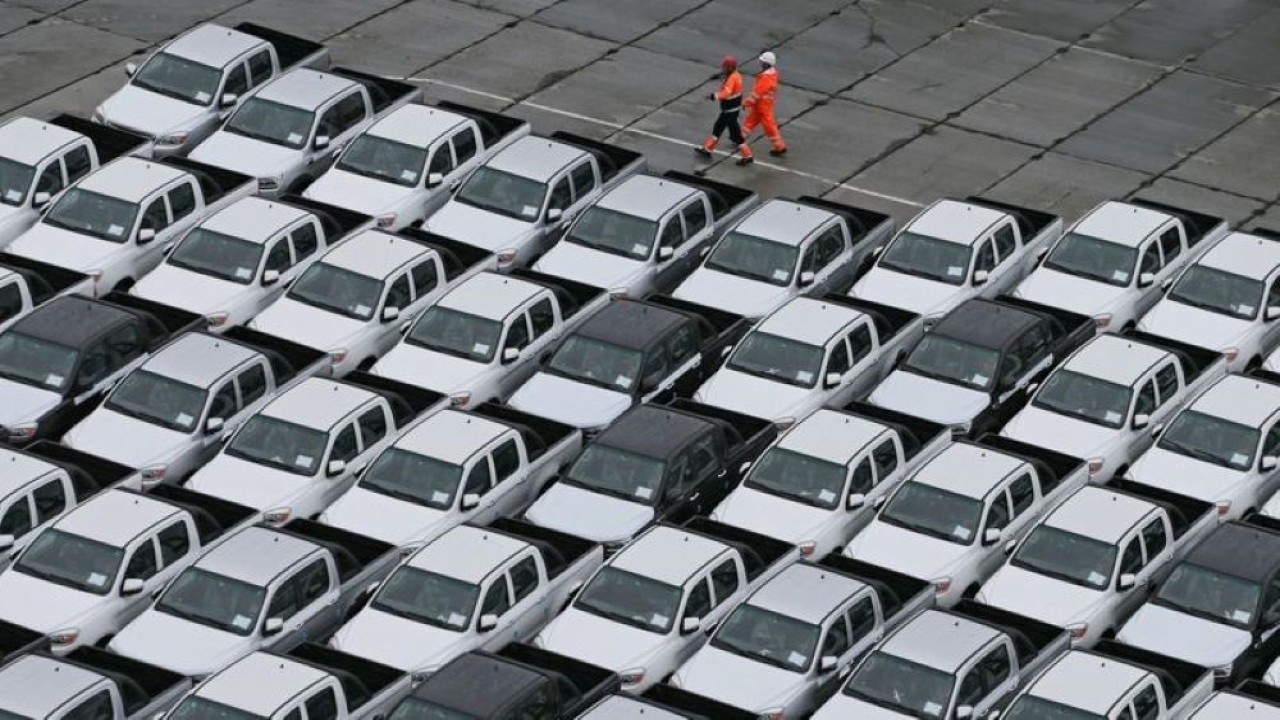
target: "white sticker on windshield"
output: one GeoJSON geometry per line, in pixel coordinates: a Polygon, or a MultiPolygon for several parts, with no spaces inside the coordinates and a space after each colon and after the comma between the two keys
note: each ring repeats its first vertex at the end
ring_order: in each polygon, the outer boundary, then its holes
{"type": "Polygon", "coordinates": [[[522,216],[531,218],[536,216],[538,212],[538,208],[535,206],[530,206],[526,205],[522,207],[521,212],[522,216]]]}
{"type": "Polygon", "coordinates": [[[490,345],[483,343],[474,343],[473,346],[473,352],[479,354],[487,354],[490,350],[490,345]]]}
{"type": "Polygon", "coordinates": [[[442,491],[433,491],[431,498],[434,503],[440,504],[448,502],[450,499],[450,494],[442,491]]]}
{"type": "Polygon", "coordinates": [[[924,703],[923,712],[928,715],[935,716],[940,716],[943,707],[938,703],[932,701],[924,703]]]}
{"type": "Polygon", "coordinates": [[[805,655],[795,651],[791,651],[789,654],[787,659],[789,664],[796,667],[803,667],[807,663],[808,657],[805,655]]]}
{"type": "Polygon", "coordinates": [[[614,383],[624,389],[629,389],[632,384],[632,379],[622,375],[618,375],[615,379],[614,383]]]}
{"type": "Polygon", "coordinates": [[[45,384],[56,387],[61,386],[65,380],[65,377],[61,375],[51,373],[46,376],[45,384]]]}
{"type": "Polygon", "coordinates": [[[1112,272],[1112,278],[1114,281],[1127,282],[1129,275],[1128,271],[1121,270],[1117,270],[1112,272]]]}
{"type": "Polygon", "coordinates": [[[1247,624],[1251,622],[1252,613],[1240,610],[1234,610],[1232,613],[1232,618],[1235,622],[1240,623],[1247,624]]]}
{"type": "Polygon", "coordinates": [[[953,527],[952,535],[957,538],[966,541],[971,537],[972,533],[971,529],[958,525],[953,527]]]}
{"type": "Polygon", "coordinates": [[[813,381],[813,373],[808,371],[796,371],[796,380],[800,382],[807,383],[813,381]]]}
{"type": "Polygon", "coordinates": [[[248,616],[238,614],[233,617],[231,624],[236,628],[242,630],[248,629],[251,626],[252,618],[248,616]]]}
{"type": "Polygon", "coordinates": [[[178,413],[175,419],[176,423],[185,427],[189,427],[192,423],[194,419],[192,415],[185,413],[178,413]]]}
{"type": "Polygon", "coordinates": [[[91,572],[86,580],[88,584],[94,587],[101,587],[105,585],[106,581],[106,575],[99,573],[91,572]]]}
{"type": "Polygon", "coordinates": [[[22,191],[16,190],[11,189],[6,191],[5,196],[6,200],[13,202],[16,202],[22,199],[23,195],[22,191]]]}
{"type": "Polygon", "coordinates": [[[971,379],[973,383],[980,385],[985,385],[989,380],[989,376],[984,375],[979,373],[975,373],[971,379]]]}
{"type": "Polygon", "coordinates": [[[1095,586],[1100,586],[1105,583],[1106,577],[1102,574],[1095,571],[1091,571],[1088,576],[1088,583],[1095,586]]]}
{"type": "Polygon", "coordinates": [[[635,491],[635,496],[641,499],[650,499],[653,492],[651,488],[645,487],[638,487],[635,491]]]}
{"type": "Polygon", "coordinates": [[[634,243],[632,249],[632,254],[647,254],[648,248],[645,244],[638,243],[634,243]]]}
{"type": "Polygon", "coordinates": [[[949,266],[946,272],[949,277],[959,277],[963,275],[964,269],[962,266],[949,266]]]}
{"type": "Polygon", "coordinates": [[[201,91],[197,91],[195,95],[196,101],[200,103],[208,102],[211,98],[211,94],[207,92],[201,91]]]}
{"type": "Polygon", "coordinates": [[[408,182],[416,182],[419,175],[417,171],[413,170],[402,170],[400,174],[401,179],[408,182]]]}
{"type": "Polygon", "coordinates": [[[1255,311],[1255,306],[1249,305],[1241,304],[1237,306],[1237,313],[1245,315],[1252,315],[1255,311]]]}
{"type": "Polygon", "coordinates": [[[107,233],[112,236],[119,236],[123,235],[124,231],[124,227],[120,225],[114,224],[110,224],[107,229],[107,233]]]}
{"type": "Polygon", "coordinates": [[[450,613],[447,619],[448,624],[455,627],[464,627],[467,617],[458,613],[450,613]]]}
{"type": "Polygon", "coordinates": [[[1233,453],[1231,460],[1231,464],[1239,466],[1244,466],[1248,464],[1250,459],[1249,455],[1241,453],[1233,453]]]}
{"type": "Polygon", "coordinates": [[[237,279],[247,279],[251,278],[253,273],[251,268],[239,267],[235,269],[234,274],[237,279]]]}
{"type": "Polygon", "coordinates": [[[311,466],[314,460],[312,456],[299,454],[295,457],[295,466],[300,467],[307,468],[311,466]]]}
{"type": "Polygon", "coordinates": [[[669,617],[665,615],[657,613],[653,613],[650,620],[650,624],[656,627],[665,627],[669,621],[669,617]]]}
{"type": "Polygon", "coordinates": [[[371,308],[369,306],[361,304],[357,304],[354,308],[354,312],[359,315],[367,315],[371,312],[371,308]]]}
{"type": "Polygon", "coordinates": [[[818,497],[821,502],[830,502],[835,499],[835,493],[830,490],[823,489],[819,492],[818,497]]]}
{"type": "Polygon", "coordinates": [[[303,140],[303,136],[298,133],[289,133],[287,137],[287,142],[291,144],[299,143],[303,140]]]}
{"type": "Polygon", "coordinates": [[[1116,423],[1121,421],[1122,417],[1121,413],[1114,411],[1105,411],[1105,418],[1106,422],[1111,423],[1116,423]]]}
{"type": "Polygon", "coordinates": [[[791,273],[788,270],[780,269],[772,271],[772,278],[775,280],[783,281],[787,280],[791,273]]]}

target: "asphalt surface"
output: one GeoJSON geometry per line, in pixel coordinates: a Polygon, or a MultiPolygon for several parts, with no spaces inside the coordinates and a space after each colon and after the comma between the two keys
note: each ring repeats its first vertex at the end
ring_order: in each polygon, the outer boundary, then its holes
{"type": "Polygon", "coordinates": [[[202,21],[263,23],[329,44],[335,63],[420,82],[428,100],[447,98],[528,118],[539,132],[564,128],[645,151],[653,168],[694,170],[771,195],[816,194],[893,213],[901,221],[938,196],[980,195],[1061,213],[1069,222],[1102,199],[1140,196],[1221,215],[1245,227],[1280,225],[1280,0],[568,0],[0,0],[0,114],[43,117],[66,110],[85,115],[124,80],[123,65],[166,39],[202,21]],[[708,131],[716,111],[706,99],[719,58],[729,52],[748,59],[766,48],[777,51],[782,81],[778,111],[791,152],[780,159],[768,157],[768,142],[756,132],[757,165],[741,169],[724,157],[700,162],[689,149],[708,131]]]}

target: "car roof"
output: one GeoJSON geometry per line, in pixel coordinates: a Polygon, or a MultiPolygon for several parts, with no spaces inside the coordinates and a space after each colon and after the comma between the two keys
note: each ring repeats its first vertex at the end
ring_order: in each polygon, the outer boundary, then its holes
{"type": "Polygon", "coordinates": [[[454,464],[460,464],[506,432],[510,430],[509,426],[469,412],[447,409],[424,420],[396,439],[394,447],[454,464]]]}
{"type": "Polygon", "coordinates": [[[10,329],[34,337],[54,343],[79,349],[88,341],[99,336],[109,329],[135,318],[134,314],[118,306],[76,295],[58,297],[17,321],[10,329]]]}
{"type": "Polygon", "coordinates": [[[1237,720],[1241,718],[1251,718],[1255,720],[1280,720],[1280,706],[1277,702],[1259,699],[1235,690],[1224,689],[1215,693],[1190,716],[1191,720],[1237,720]]]}
{"type": "Polygon", "coordinates": [[[412,693],[412,697],[424,699],[445,707],[464,711],[470,716],[478,718],[494,717],[514,697],[519,697],[535,684],[543,680],[544,675],[520,664],[483,652],[473,651],[457,657],[428,678],[412,693]]]}
{"type": "Polygon", "coordinates": [[[437,304],[441,307],[454,309],[487,319],[501,321],[524,302],[547,290],[545,286],[517,277],[486,271],[473,276],[443,296],[437,304]]]}
{"type": "Polygon", "coordinates": [[[182,512],[177,506],[139,493],[117,488],[99,494],[73,509],[55,522],[54,527],[69,533],[117,547],[122,547],[146,529],[182,512]]]}
{"type": "Polygon", "coordinates": [[[316,110],[331,98],[347,90],[357,86],[357,82],[338,75],[309,68],[296,68],[286,72],[274,79],[268,81],[255,92],[255,96],[301,109],[316,110]]]}
{"type": "Polygon", "coordinates": [[[789,566],[752,594],[745,603],[811,624],[819,624],[853,596],[868,586],[864,583],[830,569],[806,563],[797,563],[789,566]]]}
{"type": "Polygon", "coordinates": [[[465,122],[467,118],[457,113],[427,105],[413,103],[399,108],[375,123],[367,130],[366,134],[420,148],[425,148],[465,122]]]}
{"type": "Polygon", "coordinates": [[[32,166],[60,148],[82,137],[79,133],[75,132],[54,124],[26,117],[18,117],[0,126],[0,155],[8,159],[32,166]]]}
{"type": "Polygon", "coordinates": [[[922,211],[903,229],[905,231],[940,239],[954,243],[972,246],[993,226],[1007,215],[992,208],[951,199],[942,199],[922,211]]]}
{"type": "Polygon", "coordinates": [[[491,529],[466,525],[460,525],[446,532],[420,549],[406,561],[406,565],[444,575],[465,582],[477,584],[513,555],[530,546],[527,542],[491,529]]]}
{"type": "Polygon", "coordinates": [[[850,413],[828,408],[821,408],[797,424],[777,441],[776,447],[845,466],[871,442],[889,430],[888,426],[850,413]]]}
{"type": "Polygon", "coordinates": [[[932,668],[953,673],[969,658],[985,645],[999,637],[1001,633],[990,626],[954,613],[931,609],[917,616],[880,644],[879,650],[894,656],[932,668]]]}
{"type": "Polygon", "coordinates": [[[752,331],[765,333],[813,345],[822,346],[833,337],[863,317],[864,313],[839,303],[801,296],[790,300],[760,322],[752,331]]]}
{"type": "Polygon", "coordinates": [[[1063,364],[1061,368],[1128,387],[1135,385],[1148,370],[1161,361],[1174,355],[1169,350],[1128,337],[1111,334],[1101,334],[1089,340],[1063,364]]]}
{"type": "Polygon", "coordinates": [[[587,152],[576,146],[543,137],[528,135],[517,140],[489,160],[486,165],[495,169],[533,180],[545,182],[572,163],[587,156],[587,152]]]}
{"type": "Polygon", "coordinates": [[[688,185],[666,178],[642,174],[630,177],[603,195],[596,204],[601,207],[615,210],[638,217],[656,221],[678,204],[694,195],[697,191],[688,185]]]}
{"type": "Polygon", "coordinates": [[[0,447],[0,499],[6,498],[11,493],[25,486],[38,478],[56,470],[59,466],[29,454],[13,449],[0,447]]]}
{"type": "Polygon", "coordinates": [[[328,674],[311,665],[278,655],[257,651],[237,661],[211,677],[194,694],[265,718],[270,717],[280,708],[308,688],[326,678],[328,674]]]}
{"type": "Polygon", "coordinates": [[[1270,418],[1280,413],[1280,384],[1248,376],[1231,374],[1221,378],[1202,393],[1189,407],[1195,411],[1240,423],[1258,429],[1270,418]]]}
{"type": "Polygon", "coordinates": [[[640,404],[628,410],[595,439],[597,443],[665,461],[677,450],[700,436],[705,431],[714,426],[713,421],[703,417],[661,405],[640,404]]]}
{"type": "Polygon", "coordinates": [[[231,371],[259,355],[257,351],[228,339],[202,332],[188,332],[169,343],[147,359],[141,368],[155,374],[201,388],[206,388],[231,371]]]}
{"type": "Polygon", "coordinates": [[[792,246],[798,246],[822,225],[831,220],[833,216],[831,212],[790,200],[774,198],[761,204],[735,227],[734,231],[792,246]]]}
{"type": "Polygon", "coordinates": [[[411,261],[433,251],[427,246],[401,236],[377,230],[366,230],[345,240],[324,254],[320,262],[380,280],[385,279],[411,261]]]}
{"type": "Polygon", "coordinates": [[[1074,493],[1045,518],[1043,524],[1105,542],[1116,543],[1132,528],[1157,507],[1151,502],[1110,488],[1098,486],[1087,486],[1074,493]]]}
{"type": "Polygon", "coordinates": [[[578,327],[573,333],[630,349],[642,350],[665,335],[666,331],[686,321],[689,316],[681,312],[648,302],[626,299],[621,299],[610,303],[578,327]]]}
{"type": "Polygon", "coordinates": [[[1186,558],[1187,562],[1246,580],[1264,584],[1280,570],[1280,530],[1268,530],[1249,523],[1235,521],[1222,524],[1193,548],[1186,558]]]}
{"type": "Polygon", "coordinates": [[[1149,671],[1117,659],[1086,651],[1074,650],[1064,655],[1033,681],[1028,690],[1029,694],[1072,707],[1100,715],[1104,715],[1135,685],[1148,675],[1149,671]]]}
{"type": "Polygon", "coordinates": [[[127,156],[115,160],[92,172],[77,183],[78,187],[110,197],[133,202],[139,202],[158,189],[188,174],[187,172],[164,163],[131,156],[127,156]]]}
{"type": "Polygon", "coordinates": [[[1027,460],[994,449],[967,442],[958,442],[950,445],[919,468],[911,478],[912,481],[971,498],[984,499],[997,484],[1012,473],[1027,465],[1027,460]]]}
{"type": "Polygon", "coordinates": [[[729,546],[722,542],[694,532],[668,525],[657,525],[629,544],[610,560],[609,564],[618,569],[627,571],[671,585],[681,586],[700,569],[704,567],[729,550],[729,546]]]}
{"type": "Polygon", "coordinates": [[[328,378],[310,377],[276,397],[262,410],[261,414],[311,428],[328,430],[343,418],[377,396],[375,392],[344,382],[336,381],[328,378]]]}
{"type": "Polygon", "coordinates": [[[163,50],[201,64],[221,68],[242,54],[257,47],[267,45],[263,40],[243,32],[212,23],[206,23],[199,26],[173,40],[163,50]]]}
{"type": "Polygon", "coordinates": [[[1041,322],[1041,316],[1027,309],[982,298],[975,298],[962,303],[941,319],[931,331],[942,336],[952,337],[984,347],[996,349],[1003,349],[1019,338],[1027,329],[1041,322]]]}
{"type": "Polygon", "coordinates": [[[260,526],[251,526],[235,533],[198,559],[195,566],[207,571],[260,586],[268,585],[278,575],[318,550],[319,545],[286,532],[260,526]]]}
{"type": "Polygon", "coordinates": [[[1161,225],[1172,218],[1169,214],[1130,203],[1118,201],[1106,201],[1093,209],[1072,228],[1071,232],[1086,235],[1129,247],[1135,247],[1157,230],[1161,225]]]}
{"type": "Polygon", "coordinates": [[[1241,232],[1231,232],[1200,257],[1197,264],[1250,278],[1261,280],[1269,277],[1280,265],[1280,240],[1241,232]]]}
{"type": "Polygon", "coordinates": [[[215,213],[200,223],[203,228],[251,242],[262,244],[285,228],[311,213],[284,202],[275,201],[255,196],[250,196],[238,200],[215,213]]]}
{"type": "Polygon", "coordinates": [[[30,718],[45,718],[58,709],[61,705],[101,680],[102,676],[74,664],[40,654],[27,654],[0,668],[0,709],[30,718]]]}
{"type": "Polygon", "coordinates": [[[661,707],[644,698],[619,694],[608,696],[582,714],[579,720],[684,720],[691,716],[681,713],[676,713],[661,707]]]}

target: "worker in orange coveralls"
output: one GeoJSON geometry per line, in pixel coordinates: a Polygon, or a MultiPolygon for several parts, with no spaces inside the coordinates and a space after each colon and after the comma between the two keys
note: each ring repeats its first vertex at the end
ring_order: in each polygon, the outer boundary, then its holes
{"type": "Polygon", "coordinates": [[[752,150],[745,142],[739,122],[739,115],[742,104],[743,80],[737,68],[737,59],[730,55],[722,59],[721,70],[723,80],[719,90],[710,94],[709,99],[718,102],[720,110],[710,135],[701,146],[696,146],[695,150],[705,157],[710,157],[718,142],[720,135],[727,131],[731,141],[735,144],[740,156],[737,164],[745,165],[754,161],[752,150]]]}
{"type": "Polygon", "coordinates": [[[748,113],[742,128],[743,136],[749,136],[756,127],[762,125],[766,136],[772,144],[770,155],[778,156],[787,152],[787,146],[780,133],[774,112],[774,108],[779,80],[779,76],[776,67],[776,55],[768,50],[758,57],[764,68],[755,78],[751,94],[744,103],[748,113]]]}

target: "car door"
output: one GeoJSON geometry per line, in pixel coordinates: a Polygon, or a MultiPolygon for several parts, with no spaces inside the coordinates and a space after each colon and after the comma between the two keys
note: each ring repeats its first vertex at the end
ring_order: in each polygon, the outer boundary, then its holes
{"type": "Polygon", "coordinates": [[[539,572],[533,552],[525,552],[523,556],[509,563],[504,572],[512,590],[513,606],[510,615],[511,621],[504,626],[500,623],[501,637],[496,639],[501,643],[488,646],[492,647],[501,647],[510,642],[525,642],[532,638],[554,615],[554,610],[550,606],[550,595],[544,590],[539,592],[539,572]]]}
{"type": "Polygon", "coordinates": [[[283,621],[283,628],[278,634],[264,641],[264,648],[285,651],[311,639],[321,638],[337,625],[341,618],[336,606],[337,594],[337,584],[329,564],[324,558],[317,558],[291,570],[290,574],[277,585],[269,602],[266,618],[278,618],[283,621]]]}
{"type": "Polygon", "coordinates": [[[697,261],[701,259],[697,254],[690,251],[683,219],[678,211],[672,211],[661,222],[653,257],[654,270],[653,281],[646,291],[655,291],[661,288],[674,288],[696,265],[697,261]],[[667,251],[671,253],[669,257],[662,257],[667,251]]]}
{"type": "MultiPolygon", "coordinates": [[[[1149,310],[1162,297],[1166,284],[1172,283],[1172,269],[1164,263],[1160,247],[1159,236],[1153,236],[1146,240],[1140,250],[1138,279],[1136,283],[1138,290],[1126,322],[1135,321],[1149,310]],[[1148,274],[1152,277],[1150,284],[1144,282],[1142,278],[1148,274]]],[[[1177,228],[1172,228],[1172,232],[1177,232],[1177,228]]]]}
{"type": "Polygon", "coordinates": [[[357,420],[357,425],[360,435],[360,451],[351,469],[353,476],[362,473],[370,463],[392,440],[393,419],[389,418],[387,409],[379,403],[362,411],[357,420]]]}
{"type": "Polygon", "coordinates": [[[551,298],[548,294],[521,307],[520,312],[527,315],[531,335],[531,339],[526,349],[518,360],[506,369],[507,375],[531,375],[545,356],[549,357],[551,350],[562,334],[562,326],[557,326],[555,309],[551,298]]]}
{"type": "Polygon", "coordinates": [[[19,285],[20,281],[18,276],[14,275],[4,282],[0,282],[0,332],[5,329],[23,313],[24,307],[24,294],[19,285]]]}
{"type": "Polygon", "coordinates": [[[1254,461],[1254,479],[1253,488],[1254,496],[1251,507],[1261,507],[1280,487],[1280,471],[1261,469],[1262,457],[1280,457],[1280,421],[1273,421],[1269,428],[1265,429],[1264,437],[1258,457],[1254,461]]]}
{"type": "MultiPolygon", "coordinates": [[[[1136,529],[1123,541],[1117,574],[1113,584],[1116,596],[1111,617],[1098,619],[1102,622],[1118,625],[1121,619],[1127,617],[1136,610],[1146,598],[1153,566],[1148,561],[1148,557],[1143,550],[1142,529],[1136,529]],[[1132,575],[1136,578],[1134,586],[1127,590],[1120,589],[1121,578],[1125,575],[1132,575]]],[[[1144,528],[1152,522],[1160,523],[1159,518],[1142,523],[1144,528]]],[[[1153,535],[1153,542],[1159,539],[1153,535]]]]}
{"type": "Polygon", "coordinates": [[[16,542],[30,533],[37,525],[33,508],[31,495],[28,491],[10,495],[0,506],[0,535],[12,536],[16,542]]]}
{"type": "Polygon", "coordinates": [[[1140,382],[1133,404],[1133,408],[1130,416],[1118,432],[1123,433],[1128,439],[1123,451],[1125,455],[1123,462],[1130,462],[1140,454],[1142,449],[1151,442],[1151,430],[1154,426],[1154,417],[1160,406],[1154,373],[1148,373],[1140,382]],[[1145,415],[1150,419],[1147,428],[1137,429],[1132,428],[1133,420],[1140,415],[1145,415]]]}
{"type": "Polygon", "coordinates": [[[131,542],[127,549],[126,559],[117,586],[120,601],[116,604],[109,628],[102,628],[112,633],[116,632],[144,610],[152,598],[152,593],[159,589],[173,573],[161,573],[155,538],[157,534],[153,531],[145,533],[131,542]],[[143,591],[130,595],[124,595],[122,589],[124,581],[135,579],[143,581],[143,591]]]}
{"type": "MultiPolygon", "coordinates": [[[[201,464],[216,455],[222,444],[224,438],[228,437],[245,417],[240,403],[234,376],[229,376],[220,381],[210,389],[210,400],[204,418],[197,420],[194,439],[197,452],[193,464],[201,464]],[[212,418],[222,418],[224,430],[212,433],[204,432],[212,418]]],[[[180,416],[177,421],[185,419],[180,416]]]]}
{"type": "Polygon", "coordinates": [[[728,472],[718,460],[717,433],[708,431],[685,447],[671,464],[670,474],[666,481],[658,511],[662,519],[679,523],[698,515],[710,512],[727,493],[729,488],[722,486],[728,472]]]}
{"type": "Polygon", "coordinates": [[[1186,397],[1179,379],[1176,359],[1170,359],[1156,369],[1154,376],[1157,392],[1157,408],[1151,415],[1150,426],[1138,435],[1135,455],[1130,460],[1135,459],[1138,453],[1142,452],[1154,442],[1154,435],[1163,429],[1186,397]]]}
{"type": "Polygon", "coordinates": [[[457,189],[468,174],[480,165],[481,158],[478,152],[479,141],[474,127],[465,127],[452,136],[450,140],[455,160],[455,168],[445,179],[445,187],[450,192],[435,193],[438,198],[434,197],[425,214],[429,215],[445,203],[449,197],[449,193],[457,189]]]}
{"type": "Polygon", "coordinates": [[[807,241],[807,246],[802,249],[801,275],[806,272],[814,272],[814,282],[807,287],[801,287],[801,294],[816,296],[842,289],[851,282],[854,269],[851,262],[852,254],[844,237],[843,229],[840,223],[834,221],[816,233],[815,237],[807,241]]]}
{"type": "Polygon", "coordinates": [[[663,341],[662,345],[672,369],[670,382],[668,386],[672,395],[688,397],[715,371],[715,367],[705,362],[701,350],[703,341],[700,335],[700,326],[692,321],[686,321],[674,328],[663,341]]]}
{"type": "Polygon", "coordinates": [[[357,468],[357,458],[361,457],[361,447],[355,419],[349,417],[337,425],[328,457],[315,481],[311,483],[304,497],[295,502],[294,513],[306,517],[320,512],[338,498],[354,480],[357,468]],[[347,465],[342,472],[334,476],[328,475],[328,466],[335,461],[342,461],[347,465]]]}
{"type": "MultiPolygon", "coordinates": [[[[882,482],[883,478],[877,478],[871,452],[855,460],[850,476],[848,495],[863,495],[863,502],[855,508],[849,508],[847,497],[840,498],[835,510],[840,528],[838,540],[839,545],[847,544],[854,535],[869,524],[874,514],[874,509],[879,508],[896,483],[882,482]]],[[[887,442],[892,450],[892,440],[886,440],[876,447],[882,449],[887,442]]]]}
{"type": "Polygon", "coordinates": [[[973,717],[985,717],[994,706],[1017,689],[1019,678],[1013,671],[1014,664],[1008,646],[1002,641],[996,647],[980,657],[969,672],[977,673],[980,678],[982,689],[981,700],[974,705],[973,717]]]}
{"type": "Polygon", "coordinates": [[[1253,645],[1249,664],[1237,669],[1241,676],[1249,676],[1258,669],[1256,663],[1264,664],[1272,661],[1280,650],[1280,575],[1273,574],[1269,582],[1265,583],[1265,589],[1253,636],[1253,645]]]}
{"type": "Polygon", "coordinates": [[[1032,269],[1023,261],[1026,253],[1019,240],[1012,221],[1007,219],[991,234],[997,257],[997,265],[988,282],[988,287],[980,294],[985,297],[992,297],[1009,291],[1032,269]]]}
{"type": "Polygon", "coordinates": [[[470,521],[477,515],[483,514],[494,515],[493,508],[496,498],[489,496],[494,485],[493,480],[494,476],[490,454],[486,452],[482,452],[473,459],[472,464],[467,473],[462,492],[461,505],[464,512],[469,514],[465,520],[470,521]],[[475,505],[468,507],[472,500],[469,496],[474,496],[475,505]]]}
{"type": "Polygon", "coordinates": [[[510,581],[505,566],[490,576],[481,587],[482,599],[473,623],[478,633],[481,622],[485,620],[486,616],[491,616],[497,623],[494,629],[485,634],[480,635],[485,648],[500,647],[515,634],[513,605],[511,593],[510,581]]]}
{"type": "Polygon", "coordinates": [[[594,201],[599,193],[599,186],[596,180],[596,175],[590,159],[582,159],[570,169],[569,175],[573,188],[574,201],[560,221],[560,227],[565,228],[583,210],[594,201]]]}
{"type": "Polygon", "coordinates": [[[528,474],[524,469],[517,438],[509,436],[498,441],[490,454],[494,476],[492,489],[488,492],[492,497],[490,503],[482,508],[482,512],[472,518],[472,522],[487,524],[500,517],[513,515],[530,501],[536,491],[527,480],[528,474]]]}
{"type": "Polygon", "coordinates": [[[310,162],[311,177],[315,177],[332,163],[336,153],[342,150],[363,129],[367,119],[364,95],[358,90],[354,90],[335,102],[325,111],[317,128],[316,137],[328,136],[330,141],[327,147],[313,150],[310,162]]]}
{"type": "Polygon", "coordinates": [[[120,282],[131,280],[135,281],[163,259],[164,253],[176,238],[165,193],[161,191],[142,203],[143,209],[139,217],[138,228],[133,237],[133,247],[118,254],[114,267],[109,271],[111,278],[105,272],[100,283],[114,287],[120,282]],[[145,229],[154,232],[154,237],[148,241],[140,235],[145,229]]]}
{"type": "MultiPolygon", "coordinates": [[[[999,542],[985,548],[978,558],[974,568],[975,576],[971,582],[983,582],[994,574],[1001,567],[1008,555],[1006,548],[1011,547],[1011,543],[1021,540],[1034,525],[1044,507],[1043,499],[1039,497],[1035,481],[1029,468],[1018,472],[1013,479],[1001,484],[997,497],[1003,497],[1003,502],[1008,502],[1009,514],[1001,527],[1002,536],[999,542]]],[[[992,511],[988,510],[988,522],[992,520],[992,511]]]]}
{"type": "Polygon", "coordinates": [[[879,364],[879,355],[873,352],[873,344],[870,319],[866,318],[859,321],[846,335],[850,355],[851,367],[847,372],[841,387],[831,399],[831,406],[842,405],[866,395],[882,380],[881,373],[877,371],[879,364]]]}

